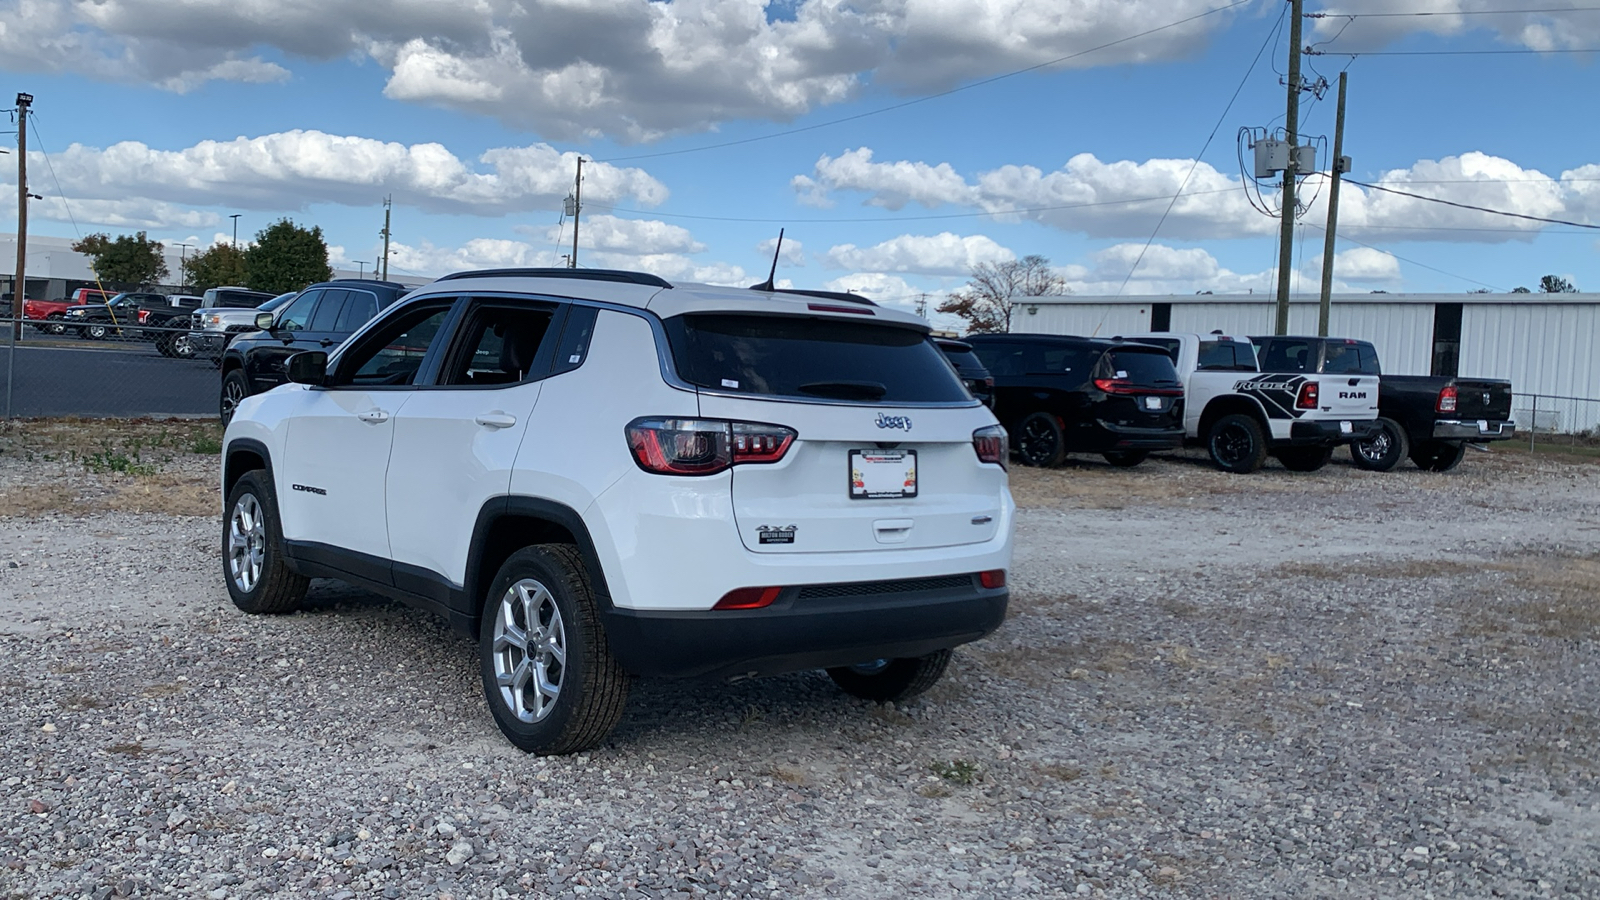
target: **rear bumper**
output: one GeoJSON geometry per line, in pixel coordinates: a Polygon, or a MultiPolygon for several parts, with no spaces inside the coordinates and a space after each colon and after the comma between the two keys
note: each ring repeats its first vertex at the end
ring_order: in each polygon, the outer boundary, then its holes
{"type": "Polygon", "coordinates": [[[636,675],[652,677],[735,677],[768,675],[853,664],[878,659],[915,657],[974,641],[994,631],[1004,621],[1009,595],[1005,588],[983,590],[975,573],[909,580],[790,587],[769,607],[751,610],[657,611],[614,608],[605,614],[605,626],[611,649],[624,669],[636,675]]]}
{"type": "Polygon", "coordinates": [[[1096,420],[1102,438],[1100,450],[1167,450],[1181,447],[1185,437],[1185,430],[1181,424],[1171,428],[1144,428],[1127,426],[1096,420]]]}
{"type": "Polygon", "coordinates": [[[1511,420],[1438,420],[1434,423],[1432,437],[1437,440],[1461,440],[1473,442],[1484,442],[1510,439],[1516,435],[1516,423],[1511,420]]]}
{"type": "Polygon", "coordinates": [[[1327,419],[1310,421],[1298,420],[1291,423],[1288,446],[1336,446],[1374,437],[1381,429],[1376,419],[1352,420],[1327,419]],[[1345,423],[1349,424],[1349,430],[1345,431],[1345,423]]]}

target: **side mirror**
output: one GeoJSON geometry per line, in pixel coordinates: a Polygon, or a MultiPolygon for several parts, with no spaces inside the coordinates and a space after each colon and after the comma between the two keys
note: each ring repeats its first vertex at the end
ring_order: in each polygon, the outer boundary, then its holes
{"type": "Polygon", "coordinates": [[[288,380],[293,383],[315,386],[322,386],[326,383],[327,353],[319,350],[299,352],[289,357],[286,364],[288,380]]]}
{"type": "Polygon", "coordinates": [[[274,314],[270,312],[259,312],[255,318],[255,325],[258,330],[271,330],[274,324],[274,314]]]}

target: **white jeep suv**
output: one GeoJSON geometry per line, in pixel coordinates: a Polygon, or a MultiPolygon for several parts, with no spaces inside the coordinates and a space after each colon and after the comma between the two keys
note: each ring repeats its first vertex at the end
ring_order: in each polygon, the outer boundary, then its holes
{"type": "Polygon", "coordinates": [[[883,702],[912,697],[936,683],[956,646],[992,632],[1005,618],[1014,508],[1007,484],[1005,435],[988,409],[970,396],[919,318],[846,294],[674,285],[652,275],[601,270],[539,269],[459,272],[409,294],[329,354],[314,350],[289,358],[289,384],[241,401],[224,437],[222,564],[231,599],[246,612],[282,613],[298,606],[312,577],[334,577],[436,612],[479,641],[482,684],[495,721],[514,745],[539,754],[571,753],[600,743],[620,719],[631,676],[730,678],[824,668],[846,693],[883,702]]]}

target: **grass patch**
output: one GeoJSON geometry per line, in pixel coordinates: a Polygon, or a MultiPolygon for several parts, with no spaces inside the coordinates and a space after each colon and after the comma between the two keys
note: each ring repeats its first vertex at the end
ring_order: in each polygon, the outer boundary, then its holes
{"type": "Polygon", "coordinates": [[[209,481],[198,483],[193,479],[169,474],[159,474],[139,479],[129,484],[118,485],[106,504],[111,509],[128,512],[207,517],[219,514],[221,503],[217,485],[209,481]]]}
{"type": "Polygon", "coordinates": [[[975,761],[964,759],[957,759],[949,761],[937,760],[929,764],[929,770],[935,775],[944,781],[963,786],[968,786],[979,780],[982,774],[981,768],[975,761]]]}
{"type": "Polygon", "coordinates": [[[0,518],[32,518],[51,513],[74,513],[78,511],[78,496],[76,491],[64,485],[54,484],[44,484],[32,486],[8,488],[0,491],[0,518]]]}
{"type": "Polygon", "coordinates": [[[103,444],[99,450],[79,456],[74,451],[73,456],[88,472],[95,474],[153,475],[157,470],[155,465],[144,462],[142,454],[143,447],[137,443],[131,447],[116,448],[108,441],[103,444]]]}
{"type": "Polygon", "coordinates": [[[1600,556],[1584,557],[1545,557],[1525,558],[1492,564],[1489,568],[1507,573],[1521,592],[1513,603],[1492,607],[1486,604],[1476,610],[1480,625],[1489,633],[1502,623],[1482,620],[1486,616],[1502,616],[1521,626],[1523,631],[1542,637],[1576,640],[1588,640],[1600,636],[1600,556]]]}
{"type": "Polygon", "coordinates": [[[11,421],[0,428],[0,453],[28,458],[86,458],[102,452],[109,446],[113,455],[132,457],[153,452],[211,454],[220,452],[221,425],[213,419],[96,419],[76,417],[11,421]]]}

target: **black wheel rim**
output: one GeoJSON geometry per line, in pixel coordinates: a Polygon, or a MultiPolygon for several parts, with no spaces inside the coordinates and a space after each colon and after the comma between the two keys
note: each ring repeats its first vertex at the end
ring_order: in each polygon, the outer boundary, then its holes
{"type": "Polygon", "coordinates": [[[1041,465],[1049,460],[1055,453],[1057,446],[1057,440],[1050,423],[1042,418],[1034,418],[1025,423],[1018,450],[1030,464],[1041,465]]]}
{"type": "Polygon", "coordinates": [[[1356,443],[1355,448],[1365,461],[1376,464],[1383,462],[1390,452],[1392,445],[1391,438],[1386,428],[1370,440],[1356,443]]]}
{"type": "Polygon", "coordinates": [[[1212,441],[1213,454],[1220,462],[1230,466],[1238,465],[1249,457],[1253,443],[1247,429],[1237,424],[1224,427],[1217,432],[1212,441]]]}

